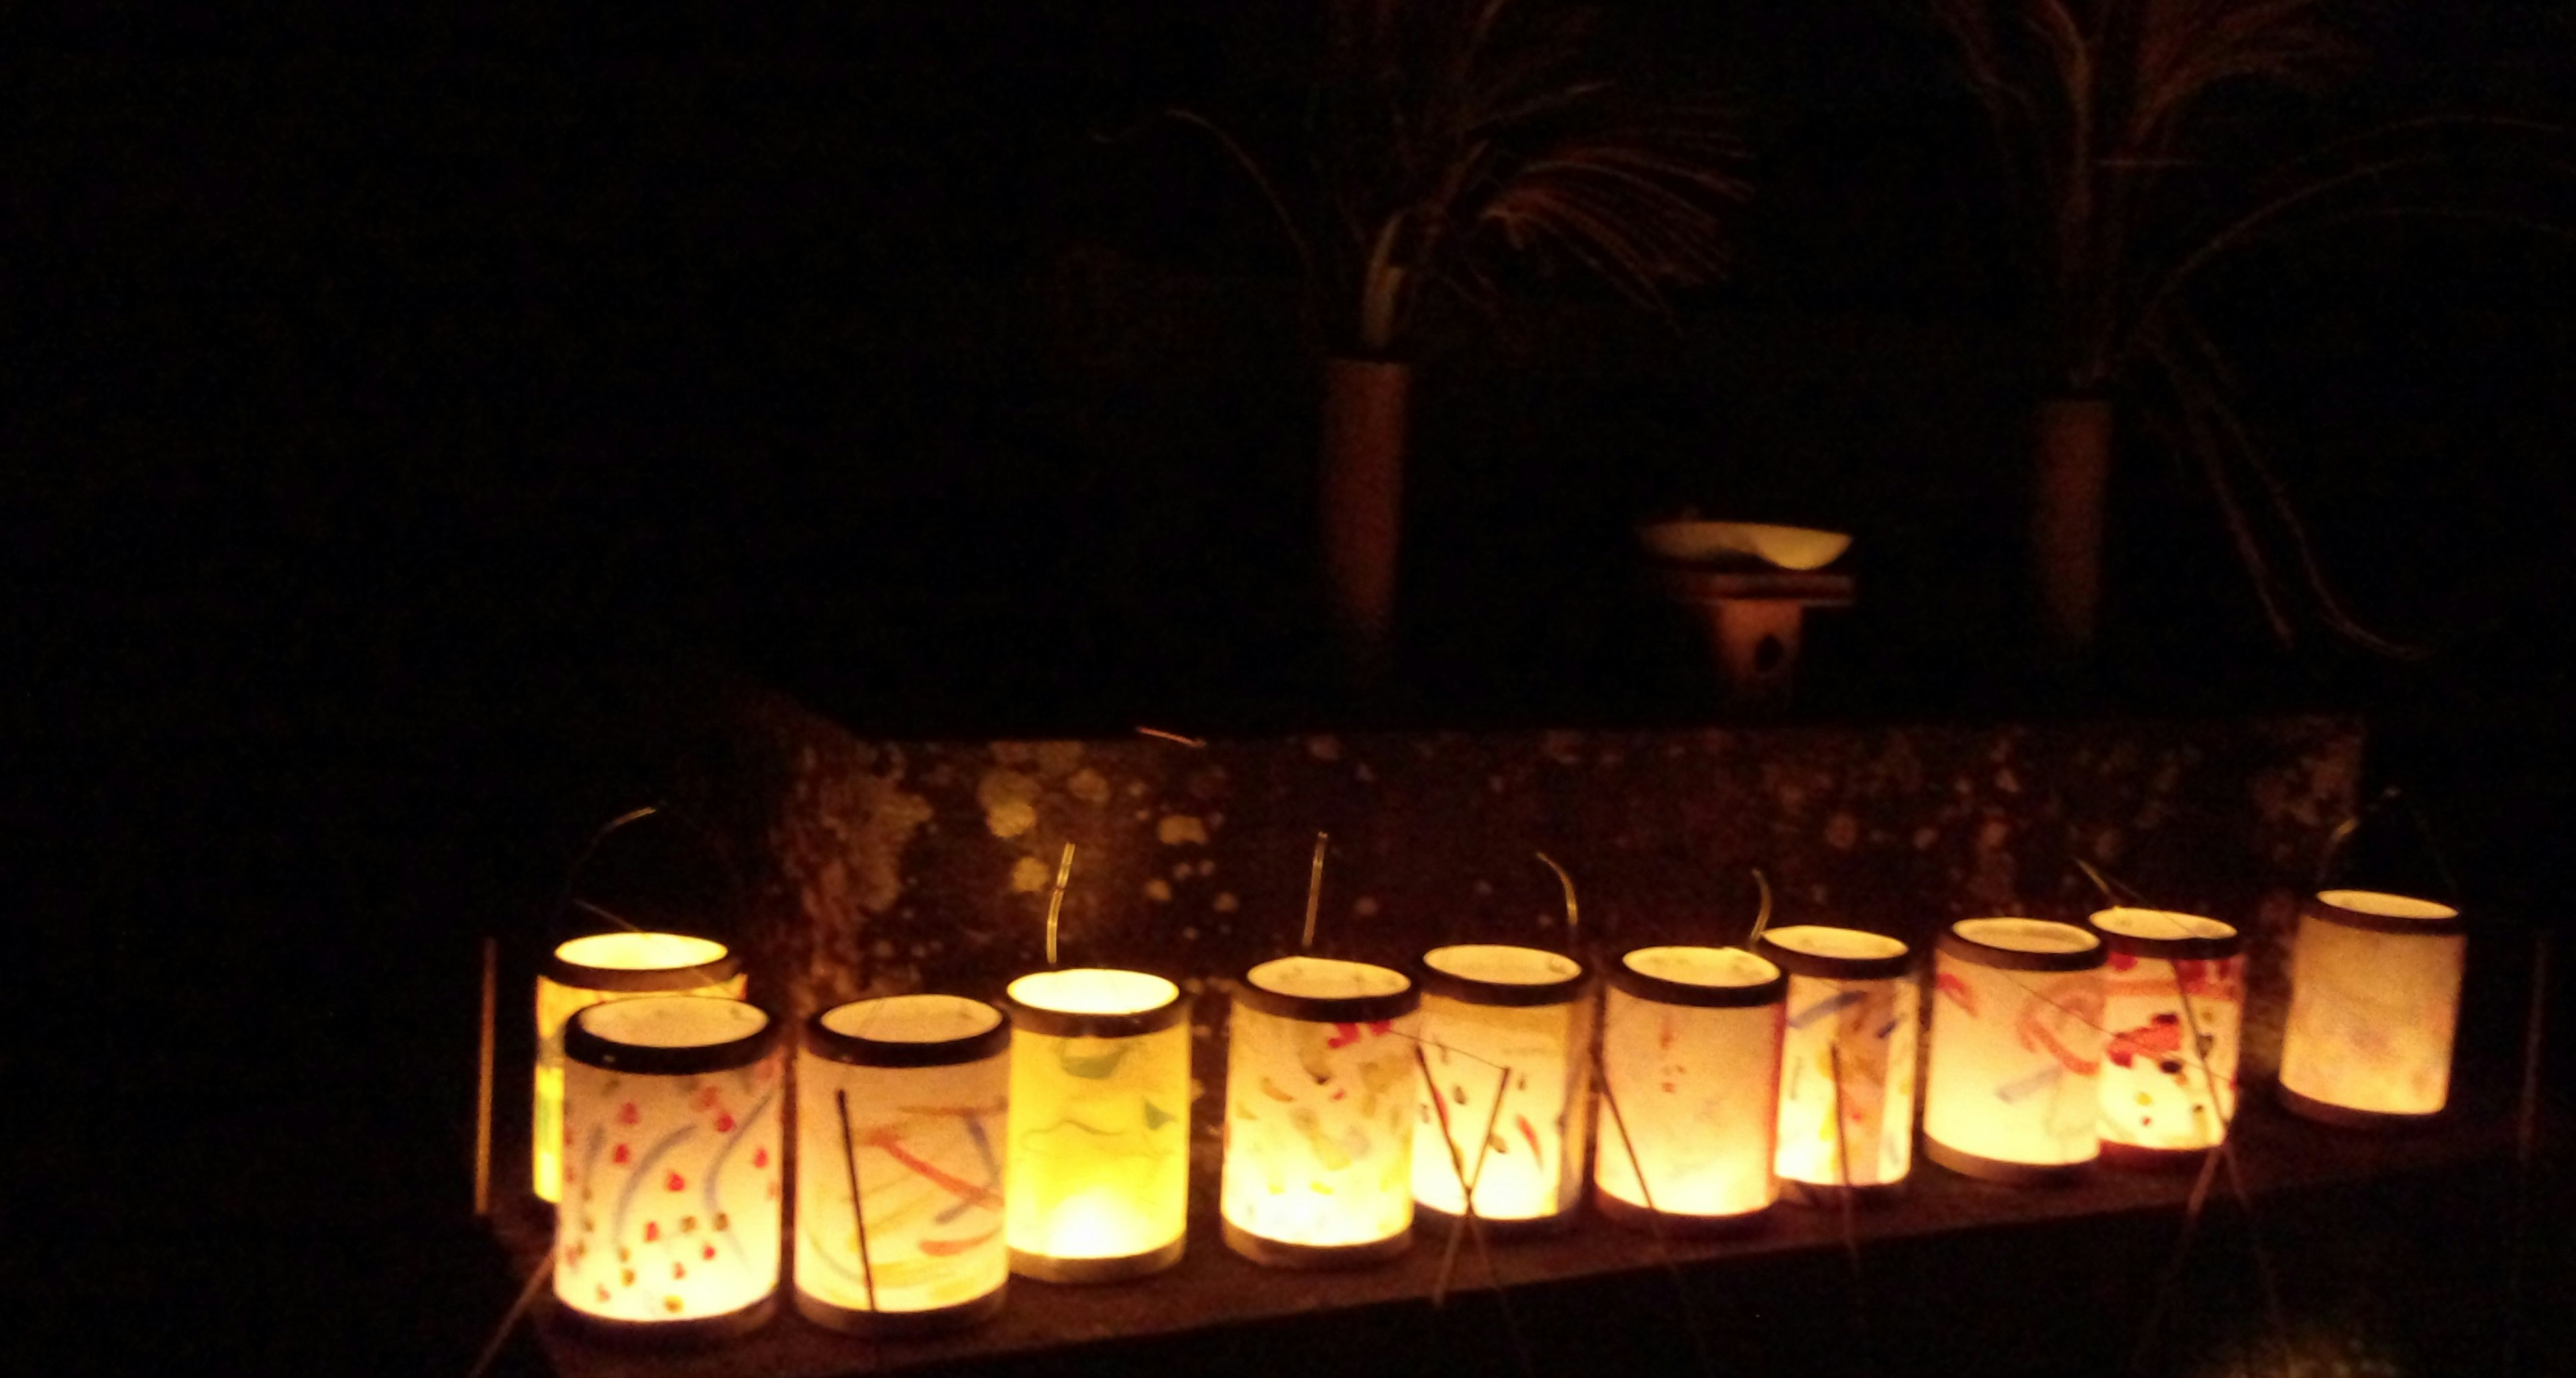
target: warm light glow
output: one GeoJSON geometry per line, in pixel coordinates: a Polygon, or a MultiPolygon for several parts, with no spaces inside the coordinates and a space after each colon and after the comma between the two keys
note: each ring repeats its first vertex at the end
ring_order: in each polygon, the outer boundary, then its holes
{"type": "Polygon", "coordinates": [[[825,1323],[864,1329],[866,1318],[845,1313],[923,1313],[970,1307],[996,1294],[1008,1280],[1002,1149],[1008,1142],[1009,1036],[999,1011],[979,1001],[941,995],[913,995],[858,1001],[819,1015],[796,1062],[799,1110],[795,1274],[801,1309],[825,1323]],[[854,1165],[865,1210],[867,1253],[862,1262],[849,1185],[854,1165]],[[844,1096],[850,1113],[846,1140],[839,1111],[844,1096]]]}
{"type": "Polygon", "coordinates": [[[1937,949],[1924,1127],[1931,1155],[1958,1170],[2009,1175],[2012,1169],[2065,1167],[2098,1157],[2098,1079],[2103,1049],[2100,939],[2072,925],[2014,917],[1959,921],[1937,949]]]}
{"type": "MultiPolygon", "coordinates": [[[[1225,1222],[1257,1241],[1312,1249],[1391,1254],[1402,1246],[1412,1222],[1412,1152],[1420,1090],[1413,1038],[1418,1023],[1408,977],[1380,966],[1292,956],[1252,967],[1231,1013],[1221,1205],[1225,1222]]],[[[1276,1252],[1236,1245],[1260,1261],[1281,1261],[1276,1252]]]]}
{"type": "MultiPolygon", "coordinates": [[[[2466,940],[2457,909],[2433,902],[2377,892],[2340,890],[2321,893],[2299,922],[2292,962],[2292,994],[2280,1075],[2280,1088],[2321,1108],[2366,1116],[2424,1116],[2445,1107],[2465,962],[2466,940]]],[[[2292,1099],[2291,1108],[2313,1115],[2319,1111],[2292,1099]]]]}
{"type": "MultiPolygon", "coordinates": [[[[1587,1063],[1592,1005],[1577,986],[1581,965],[1560,954],[1515,946],[1463,945],[1435,949],[1423,957],[1429,971],[1455,981],[1426,983],[1422,1006],[1422,1038],[1437,1092],[1444,1099],[1449,1133],[1465,1163],[1478,1216],[1503,1222],[1564,1216],[1579,1201],[1583,1148],[1589,1136],[1590,1093],[1587,1063]],[[1563,986],[1544,1003],[1516,1005],[1500,1002],[1563,986]],[[1498,1068],[1512,1071],[1499,1115],[1495,1117],[1498,1068]]],[[[1437,1110],[1426,1104],[1419,1109],[1412,1165],[1413,1192],[1419,1206],[1448,1214],[1463,1214],[1466,1201],[1437,1110]]]]}
{"type": "Polygon", "coordinates": [[[1670,1217],[1711,1219],[1741,1216],[1764,1209],[1775,1199],[1773,1130],[1782,1033],[1781,972],[1772,962],[1738,948],[1658,947],[1626,953],[1606,999],[1602,1047],[1605,1074],[1617,1107],[1603,1107],[1594,1154],[1594,1183],[1611,1201],[1670,1217]]]}
{"type": "Polygon", "coordinates": [[[539,974],[536,987],[537,1050],[534,1073],[532,1148],[532,1187],[540,1199],[554,1203],[560,1195],[561,1108],[564,1084],[562,1033],[566,1021],[580,1008],[637,995],[681,993],[739,998],[745,993],[745,978],[730,973],[729,951],[723,944],[700,937],[667,933],[620,932],[586,936],[559,944],[546,974],[539,974]],[[588,981],[616,981],[617,974],[669,977],[662,985],[643,984],[621,989],[584,984],[588,981]],[[702,969],[724,975],[711,981],[687,979],[702,969]]]}
{"type": "Polygon", "coordinates": [[[1920,1019],[1920,988],[1911,968],[1870,976],[1841,974],[1901,962],[1910,955],[1907,944],[1884,935],[1815,924],[1771,928],[1763,941],[1788,952],[1783,961],[1811,958],[1822,975],[1792,969],[1788,978],[1775,1164],[1781,1178],[1813,1186],[1879,1186],[1900,1182],[1910,1173],[1920,1019]]]}
{"type": "Polygon", "coordinates": [[[740,1001],[692,996],[642,996],[585,1009],[575,1017],[585,1036],[569,1037],[564,1100],[565,1198],[558,1210],[554,1290],[562,1306],[601,1323],[689,1329],[759,1318],[778,1281],[781,1204],[781,1068],[764,1012],[740,1001]]]}
{"type": "Polygon", "coordinates": [[[2104,1026],[2109,1035],[2100,1079],[2101,1135],[2105,1145],[2176,1153],[2204,1149],[2217,1143],[2234,1114],[2244,995],[2241,944],[2235,927],[2205,916],[2121,906],[2095,913],[2090,920],[2111,945],[2104,976],[2104,1026]]]}
{"type": "Polygon", "coordinates": [[[1047,1261],[1151,1260],[1148,1269],[1177,1260],[1186,1215],[1190,1097],[1189,1032],[1177,987],[1160,977],[1125,971],[1070,969],[1024,975],[1008,987],[1017,1027],[1011,1051],[1008,1239],[1015,1269],[1045,1276],[1047,1261]]]}

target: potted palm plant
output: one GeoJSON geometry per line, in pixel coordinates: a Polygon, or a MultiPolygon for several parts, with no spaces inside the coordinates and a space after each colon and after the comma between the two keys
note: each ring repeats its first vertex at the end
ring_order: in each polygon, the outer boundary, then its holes
{"type": "Polygon", "coordinates": [[[1392,624],[1416,354],[1423,319],[1442,297],[1490,307],[1499,299],[1503,259],[1516,257],[1588,272],[1640,305],[1661,310],[1668,291],[1711,281],[1724,270],[1726,214],[1745,196],[1740,142],[1729,109],[1708,94],[1655,92],[1610,74],[1596,52],[1593,10],[1561,0],[1324,0],[1321,56],[1312,85],[1303,158],[1263,160],[1202,114],[1166,112],[1209,131],[1258,186],[1303,260],[1311,312],[1324,345],[1319,489],[1323,567],[1334,619],[1354,668],[1367,675],[1383,660],[1392,624]]]}
{"type": "MultiPolygon", "coordinates": [[[[2182,312],[2181,286],[2218,252],[2341,184],[2333,174],[2302,179],[2230,214],[2213,184],[2217,166],[2202,144],[2222,92],[2313,90],[2342,65],[2346,50],[2323,21],[2325,0],[1929,0],[1933,15],[1956,42],[1965,73],[1993,119],[2026,210],[2046,381],[2035,419],[2029,556],[2043,634],[2061,651],[2080,651],[2092,642],[2097,628],[2105,500],[2120,417],[2114,397],[2142,371],[2182,366],[2203,343],[2182,312]]],[[[2215,471],[2232,522],[2242,518],[2215,471]]]]}

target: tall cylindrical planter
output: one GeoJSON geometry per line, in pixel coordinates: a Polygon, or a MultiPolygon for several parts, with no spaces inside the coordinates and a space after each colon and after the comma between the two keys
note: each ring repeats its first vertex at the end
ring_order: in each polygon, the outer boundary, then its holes
{"type": "Polygon", "coordinates": [[[1402,526],[1403,477],[1409,437],[1413,372],[1410,364],[1384,360],[1334,357],[1324,363],[1320,476],[1320,530],[1324,571],[1335,624],[1354,672],[1366,675],[1382,668],[1393,626],[1402,526]]]}
{"type": "Polygon", "coordinates": [[[1012,1271],[1050,1283],[1109,1282],[1144,1276],[1176,1264],[1184,1252],[1189,1173],[1190,1043],[1186,1004],[1177,986],[1165,978],[1132,971],[1080,968],[1036,972],[1011,982],[1004,1003],[1016,1032],[1011,1049],[1007,1227],[1012,1271]]]}
{"type": "Polygon", "coordinates": [[[564,1198],[558,1209],[553,1287],[564,1323],[603,1339],[687,1343],[729,1337],[761,1325],[773,1311],[781,1261],[781,1068],[775,1028],[764,1011],[738,1000],[686,995],[640,997],[581,1009],[565,1025],[564,1198]]]}
{"type": "Polygon", "coordinates": [[[1916,1097],[1919,989],[1909,945],[1886,935],[1820,925],[1794,925],[1767,930],[1759,953],[1787,971],[1785,1030],[1778,1107],[1777,1172],[1796,1198],[1826,1198],[1847,1186],[1865,1193],[1901,1183],[1910,1172],[1916,1097]]]}
{"type": "Polygon", "coordinates": [[[533,1081],[532,1176],[535,1195],[548,1202],[558,1201],[561,1189],[562,1096],[565,1076],[563,1042],[565,1023],[577,1010],[608,1001],[644,995],[684,993],[739,998],[745,993],[745,979],[726,945],[703,937],[661,932],[611,932],[571,939],[555,947],[537,978],[535,998],[536,1046],[533,1081]]]}
{"type": "Polygon", "coordinates": [[[1224,1238],[1233,1251],[1270,1266],[1309,1268],[1355,1266],[1394,1257],[1410,1246],[1413,1207],[1411,1164],[1420,1094],[1414,1040],[1420,996],[1412,981],[1400,972],[1362,963],[1296,956],[1261,963],[1247,972],[1231,1009],[1221,1198],[1224,1238]]]}
{"type": "Polygon", "coordinates": [[[1412,1163],[1415,1203],[1424,1210],[1453,1218],[1468,1209],[1462,1180],[1473,1187],[1474,1213],[1505,1231],[1551,1229],[1570,1224],[1581,1197],[1591,1104],[1588,1061],[1594,1006],[1586,973],[1574,959],[1544,950],[1506,945],[1455,945],[1432,950],[1421,958],[1422,1039],[1438,1104],[1421,1106],[1412,1163]]]}
{"type": "Polygon", "coordinates": [[[858,1001],[812,1015],[796,1063],[797,1131],[795,1301],[804,1317],[832,1329],[873,1336],[923,1333],[973,1324],[1000,1310],[1009,1273],[1004,1207],[1011,1030],[1000,1011],[978,1000],[923,993],[858,1001]]]}
{"type": "Polygon", "coordinates": [[[1776,964],[1742,949],[1667,945],[1630,951],[1610,970],[1602,1037],[1603,1099],[1594,1157],[1595,1204],[1615,1222],[1668,1233],[1703,1234],[1738,1228],[1772,1205],[1777,1195],[1773,1163],[1786,978],[1776,964]]]}
{"type": "Polygon", "coordinates": [[[1937,1163],[1961,1174],[2009,1183],[2044,1183],[2068,1178],[2098,1157],[2098,1078],[2103,1047],[2101,970],[2107,956],[2098,936],[2074,925],[2022,918],[1979,918],[1953,923],[1936,945],[1934,1009],[1925,1089],[1924,1152],[1937,1163]]]}
{"type": "Polygon", "coordinates": [[[2357,1128],[2386,1128],[2425,1121],[2445,1107],[2465,969],[2467,922],[2453,906],[2406,896],[2358,890],[2320,892],[2305,909],[2296,935],[2292,963],[2292,992],[2278,1090],[2286,1107],[2307,1118],[2357,1128]]]}
{"type": "Polygon", "coordinates": [[[2106,499],[2115,436],[2113,403],[2105,397],[2062,397],[2043,400],[2036,409],[2030,544],[2031,567],[2043,633],[2052,645],[2064,652],[2082,651],[2092,644],[2098,625],[2106,499]]]}
{"type": "Polygon", "coordinates": [[[2092,914],[2090,922],[2109,950],[2104,975],[2104,1026],[2109,1035],[2100,1077],[2102,1155],[2112,1165],[2150,1168],[2189,1165],[2222,1139],[2235,1114],[2244,999],[2243,937],[2235,927],[2207,916],[2118,906],[2092,914]]]}

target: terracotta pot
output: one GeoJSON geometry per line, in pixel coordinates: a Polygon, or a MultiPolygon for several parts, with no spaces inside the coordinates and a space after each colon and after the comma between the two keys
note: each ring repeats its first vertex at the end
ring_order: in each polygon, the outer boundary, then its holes
{"type": "Polygon", "coordinates": [[[1408,440],[1412,367],[1407,363],[1332,357],[1324,367],[1320,489],[1322,559],[1334,623],[1353,671],[1364,677],[1375,674],[1386,659],[1392,629],[1401,534],[1402,478],[1408,440]]]}
{"type": "Polygon", "coordinates": [[[2112,454],[2115,414],[2111,400],[2097,397],[2070,397],[2043,400],[2036,409],[2030,547],[2031,571],[2042,633],[2053,648],[2069,653],[2087,650],[2095,638],[2099,611],[2105,498],[2112,454]]]}

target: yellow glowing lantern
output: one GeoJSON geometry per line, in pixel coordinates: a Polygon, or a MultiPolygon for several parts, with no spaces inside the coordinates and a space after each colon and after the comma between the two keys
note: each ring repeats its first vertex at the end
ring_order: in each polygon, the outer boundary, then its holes
{"type": "Polygon", "coordinates": [[[1602,1056],[1605,1107],[1594,1162],[1595,1201],[1610,1219],[1669,1232],[1702,1233],[1746,1222],[1775,1201],[1774,1132],[1786,981],[1778,965],[1743,949],[1664,945],[1630,951],[1611,971],[1603,1021],[1602,1056]]]}
{"type": "Polygon", "coordinates": [[[1591,1107],[1588,1056],[1594,1007],[1583,967],[1570,957],[1537,949],[1504,945],[1461,945],[1436,948],[1422,957],[1422,1041],[1438,1104],[1419,1108],[1412,1166],[1414,1201],[1426,1211],[1457,1217],[1469,1204],[1461,1179],[1472,1185],[1475,1215],[1511,1228],[1554,1228],[1569,1224],[1580,1198],[1591,1107]]]}
{"type": "Polygon", "coordinates": [[[2292,959],[2292,993],[2278,1087],[2284,1105],[2304,1117],[2351,1127],[2376,1128],[2422,1120],[2444,1109],[2466,957],[2466,922],[2456,908],[2427,900],[2371,891],[2331,890],[2318,894],[2301,916],[2292,959]]]}
{"type": "Polygon", "coordinates": [[[796,1069],[798,1111],[796,1195],[795,1300],[801,1314],[826,1327],[861,1334],[920,1333],[975,1323],[1000,1310],[1010,1267],[1004,1227],[1004,1148],[1007,1143],[1010,1027],[998,1009],[979,1001],[944,995],[911,995],[857,1001],[810,1018],[796,1069]]]}
{"type": "Polygon", "coordinates": [[[1421,1100],[1413,1037],[1420,996],[1407,976],[1384,967],[1296,955],[1263,963],[1247,972],[1231,1013],[1221,1197],[1224,1236],[1230,1248],[1260,1263],[1293,1267],[1345,1266],[1395,1257],[1411,1244],[1415,1116],[1421,1100]]]}
{"type": "Polygon", "coordinates": [[[564,1199],[557,1213],[554,1292],[566,1322],[603,1337],[696,1340],[736,1335],[762,1324],[774,1308],[781,1246],[781,1066],[773,1024],[761,1009],[738,1000],[695,996],[647,996],[579,1010],[565,1027],[564,1199]]]}
{"type": "Polygon", "coordinates": [[[2099,1083],[2102,1157],[2114,1165],[2151,1167],[2187,1165],[2220,1141],[2234,1115],[2244,996],[2242,936],[2234,926],[2202,915],[2117,906],[2093,914],[2090,921],[2109,951],[2103,976],[2105,1047],[2099,1083]]]}
{"type": "Polygon", "coordinates": [[[1100,1282],[1143,1276],[1171,1266],[1182,1257],[1187,1204],[1190,1037],[1180,990],[1166,978],[1130,971],[1078,968],[1031,973],[1010,983],[1004,1000],[1017,1033],[1011,1051],[1007,1237],[1012,1271],[1050,1282],[1100,1282]]]}
{"type": "Polygon", "coordinates": [[[2006,1182],[2042,1182],[2064,1178],[2097,1158],[2104,949],[2096,935],[2075,925],[2022,918],[1978,918],[1952,924],[1937,944],[1924,1125],[1926,1154],[1944,1167],[1971,1176],[2006,1182]]]}
{"type": "Polygon", "coordinates": [[[687,994],[741,998],[746,983],[726,945],[706,938],[658,932],[615,932],[567,940],[554,950],[535,984],[537,1049],[534,1080],[533,1183],[536,1196],[550,1203],[559,1199],[565,1024],[577,1010],[605,1002],[645,994],[687,994]]]}
{"type": "Polygon", "coordinates": [[[1819,924],[1768,929],[1758,950],[1788,973],[1775,1163],[1778,1174],[1800,1196],[1830,1197],[1846,1186],[1865,1192],[1901,1183],[1911,1169],[1920,996],[1907,943],[1879,934],[1819,924]]]}

